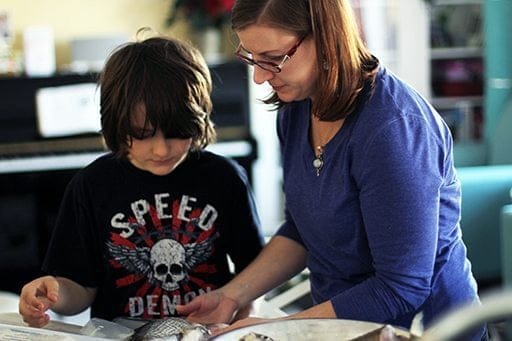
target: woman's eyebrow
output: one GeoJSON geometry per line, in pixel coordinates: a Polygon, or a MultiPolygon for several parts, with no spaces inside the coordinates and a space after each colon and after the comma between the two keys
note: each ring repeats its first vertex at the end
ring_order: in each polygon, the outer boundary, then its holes
{"type": "Polygon", "coordinates": [[[260,53],[255,53],[247,49],[242,45],[240,45],[241,49],[245,51],[247,53],[253,55],[263,56],[274,55],[282,55],[283,51],[273,50],[264,51],[260,53]]]}

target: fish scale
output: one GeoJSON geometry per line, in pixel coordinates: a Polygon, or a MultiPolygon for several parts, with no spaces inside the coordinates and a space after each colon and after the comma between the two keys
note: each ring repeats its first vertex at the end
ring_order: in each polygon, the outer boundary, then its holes
{"type": "Polygon", "coordinates": [[[199,324],[193,324],[181,318],[167,318],[165,319],[151,321],[136,329],[136,332],[132,338],[132,341],[153,340],[182,340],[199,341],[208,340],[209,332],[207,328],[199,324]]]}

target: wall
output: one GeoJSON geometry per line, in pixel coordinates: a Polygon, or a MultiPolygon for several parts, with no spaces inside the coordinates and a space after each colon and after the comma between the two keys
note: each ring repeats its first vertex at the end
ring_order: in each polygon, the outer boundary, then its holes
{"type": "Polygon", "coordinates": [[[249,91],[251,119],[251,133],[258,142],[258,157],[253,166],[253,187],[260,216],[262,225],[262,229],[265,236],[272,236],[284,219],[283,215],[284,199],[282,193],[282,175],[277,134],[276,129],[276,118],[277,112],[260,100],[266,98],[271,91],[271,87],[266,83],[258,85],[253,82],[253,68],[251,68],[248,79],[249,85],[249,91]]]}
{"type": "MultiPolygon", "coordinates": [[[[164,24],[168,11],[170,0],[88,0],[84,1],[74,0],[40,0],[36,1],[16,0],[0,0],[0,10],[5,10],[9,12],[15,36],[14,49],[21,50],[23,29],[31,25],[46,25],[53,27],[55,38],[57,67],[61,67],[70,62],[69,41],[74,38],[86,38],[123,33],[132,36],[139,27],[148,26],[160,32],[167,32],[164,24]]],[[[177,27],[172,30],[177,35],[185,35],[183,27],[177,27]]]]}

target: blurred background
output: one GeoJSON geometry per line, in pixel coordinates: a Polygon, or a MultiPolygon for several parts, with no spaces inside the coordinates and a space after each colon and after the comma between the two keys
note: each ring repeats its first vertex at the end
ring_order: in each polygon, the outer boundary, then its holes
{"type": "MultiPolygon", "coordinates": [[[[202,50],[210,66],[214,81],[214,120],[219,131],[219,141],[209,148],[239,161],[249,173],[261,216],[265,235],[270,236],[278,227],[282,217],[281,175],[275,127],[275,114],[257,100],[271,93],[267,86],[255,86],[251,80],[251,69],[233,59],[233,53],[238,41],[229,28],[229,10],[233,2],[229,0],[99,0],[77,1],[40,0],[36,1],[0,0],[0,272],[0,290],[18,293],[22,284],[38,275],[64,188],[75,171],[105,152],[99,134],[96,77],[106,58],[115,46],[132,39],[139,28],[150,27],[156,31],[189,40],[202,50]]],[[[506,35],[511,32],[512,0],[351,0],[366,43],[383,64],[408,82],[429,99],[446,121],[453,133],[455,158],[463,189],[462,229],[475,274],[483,290],[498,287],[511,281],[512,217],[510,206],[510,190],[512,186],[512,103],[512,41],[506,35]]]]}

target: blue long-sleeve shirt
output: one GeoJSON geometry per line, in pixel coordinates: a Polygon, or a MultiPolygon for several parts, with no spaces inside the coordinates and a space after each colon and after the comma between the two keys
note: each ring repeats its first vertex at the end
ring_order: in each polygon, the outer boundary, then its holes
{"type": "Polygon", "coordinates": [[[278,130],[281,146],[286,204],[286,220],[277,233],[302,243],[309,252],[307,265],[311,273],[311,289],[314,303],[331,300],[338,317],[343,318],[378,322],[409,327],[415,314],[422,310],[426,326],[443,313],[465,303],[478,301],[476,285],[461,237],[460,220],[460,186],[453,164],[451,135],[447,126],[435,111],[418,93],[382,67],[377,76],[373,93],[353,114],[348,116],[342,127],[324,148],[324,164],[318,177],[313,166],[314,152],[309,139],[310,123],[310,102],[306,100],[289,104],[278,115],[278,130]]]}

